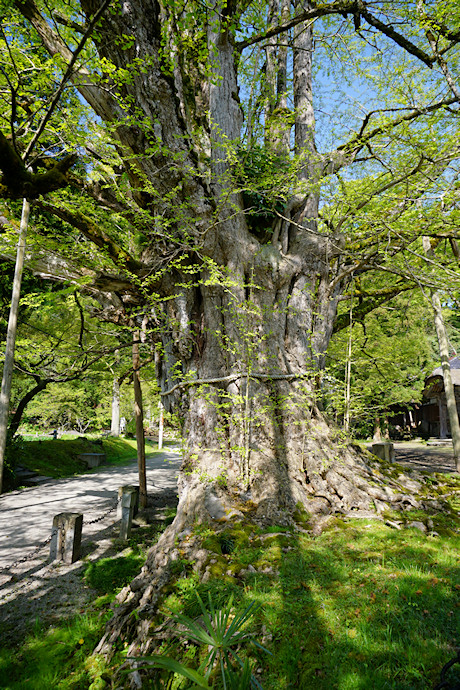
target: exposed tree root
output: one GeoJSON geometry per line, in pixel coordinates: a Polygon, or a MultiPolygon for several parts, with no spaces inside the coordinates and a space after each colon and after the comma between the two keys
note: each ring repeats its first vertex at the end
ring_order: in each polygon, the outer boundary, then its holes
{"type": "MultiPolygon", "coordinates": [[[[203,539],[192,530],[197,523],[206,523],[216,534],[247,522],[263,526],[270,524],[289,524],[301,532],[319,535],[333,516],[377,518],[398,529],[399,525],[386,519],[382,514],[387,510],[402,512],[417,509],[435,512],[444,508],[439,502],[423,497],[426,492],[422,476],[414,472],[404,472],[397,464],[387,465],[370,454],[349,446],[342,450],[346,458],[322,464],[321,471],[311,473],[312,458],[310,454],[310,482],[301,485],[306,497],[300,507],[299,502],[283,505],[264,497],[257,503],[250,492],[230,492],[215,483],[202,482],[196,475],[181,476],[179,502],[177,516],[150,552],[140,575],[118,595],[113,617],[108,623],[105,634],[95,651],[109,658],[116,642],[121,638],[130,642],[129,656],[147,655],[158,642],[156,631],[150,628],[165,587],[172,577],[174,561],[180,558],[192,563],[201,580],[209,578],[208,565],[212,553],[203,548],[203,539]],[[296,513],[300,510],[308,519],[308,525],[296,524],[296,513]]],[[[140,675],[135,673],[132,682],[139,687],[140,675]]],[[[298,484],[298,478],[293,477],[293,483],[298,484]]]]}

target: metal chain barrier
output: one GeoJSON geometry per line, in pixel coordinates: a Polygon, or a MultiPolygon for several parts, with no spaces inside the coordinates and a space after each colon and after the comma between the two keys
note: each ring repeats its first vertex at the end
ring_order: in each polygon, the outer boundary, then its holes
{"type": "Polygon", "coordinates": [[[100,516],[92,520],[84,520],[83,523],[84,525],[88,525],[97,523],[102,521],[106,517],[110,514],[117,509],[118,506],[121,501],[121,498],[117,498],[117,499],[113,505],[105,512],[100,516]]]}
{"type": "MultiPolygon", "coordinates": [[[[8,566],[0,568],[0,573],[7,573],[11,575],[9,571],[21,564],[33,559],[44,548],[49,544],[58,531],[55,527],[53,529],[50,536],[42,542],[31,552],[25,556],[18,559],[8,566]]],[[[8,598],[12,599],[16,597],[19,592],[30,584],[30,579],[26,578],[24,582],[21,584],[16,585],[12,591],[6,592],[0,596],[0,602],[8,603],[8,598]]]]}
{"type": "MultiPolygon", "coordinates": [[[[0,567],[0,573],[4,573],[11,574],[10,571],[20,565],[36,557],[39,552],[47,546],[48,546],[55,535],[59,531],[54,527],[49,537],[39,544],[28,554],[18,559],[9,565],[8,566],[0,567]]],[[[102,514],[93,520],[84,520],[83,525],[89,525],[94,524],[102,521],[109,515],[115,511],[122,499],[118,497],[114,504],[102,514]]],[[[61,539],[61,549],[64,549],[64,539],[61,539]]]]}
{"type": "Polygon", "coordinates": [[[50,536],[36,547],[28,554],[18,559],[8,566],[4,567],[0,567],[0,573],[4,572],[8,572],[16,567],[21,564],[33,559],[42,549],[49,545],[53,537],[57,532],[57,528],[53,528],[50,536]]]}

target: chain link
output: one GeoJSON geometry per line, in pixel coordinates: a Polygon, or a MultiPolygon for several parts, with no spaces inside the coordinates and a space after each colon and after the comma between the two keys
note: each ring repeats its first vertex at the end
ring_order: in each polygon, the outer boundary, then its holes
{"type": "Polygon", "coordinates": [[[8,566],[4,567],[0,567],[0,573],[4,572],[8,572],[13,569],[19,565],[28,561],[32,559],[44,548],[49,545],[53,537],[58,531],[55,527],[53,529],[50,536],[45,540],[38,545],[35,549],[25,556],[18,559],[8,566]]]}
{"type": "Polygon", "coordinates": [[[100,522],[106,517],[110,514],[117,509],[118,506],[121,501],[121,498],[117,498],[116,502],[105,512],[100,516],[99,517],[92,520],[84,520],[82,524],[87,525],[94,524],[100,522]]]}

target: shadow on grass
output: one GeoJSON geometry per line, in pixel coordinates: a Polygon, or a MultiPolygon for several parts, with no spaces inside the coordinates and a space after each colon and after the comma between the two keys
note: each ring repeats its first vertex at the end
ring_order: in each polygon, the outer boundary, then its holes
{"type": "MultiPolygon", "coordinates": [[[[200,616],[195,590],[206,603],[208,591],[216,608],[225,605],[232,594],[238,611],[253,601],[261,604],[251,627],[257,640],[271,651],[271,656],[252,648],[248,650],[253,667],[265,690],[309,689],[322,690],[431,690],[439,681],[441,668],[455,655],[460,627],[458,550],[459,540],[456,536],[433,538],[412,529],[396,531],[375,520],[353,520],[348,523],[333,518],[328,530],[317,538],[291,531],[263,532],[253,525],[243,529],[230,528],[223,534],[235,544],[231,554],[223,554],[215,534],[203,526],[204,547],[216,553],[211,560],[212,578],[202,583],[189,562],[179,560],[175,565],[175,580],[166,594],[163,610],[182,611],[191,617],[200,616]]],[[[460,680],[457,666],[451,670],[451,677],[460,680]]]]}
{"type": "Polygon", "coordinates": [[[362,690],[392,688],[396,690],[427,690],[437,683],[442,666],[455,655],[460,627],[458,600],[459,567],[455,565],[455,543],[451,538],[450,555],[424,535],[420,537],[411,530],[396,533],[380,524],[371,523],[332,529],[317,539],[292,537],[295,547],[280,560],[279,585],[271,589],[278,592],[265,614],[269,628],[274,631],[272,669],[265,688],[316,688],[320,690],[362,690]]]}

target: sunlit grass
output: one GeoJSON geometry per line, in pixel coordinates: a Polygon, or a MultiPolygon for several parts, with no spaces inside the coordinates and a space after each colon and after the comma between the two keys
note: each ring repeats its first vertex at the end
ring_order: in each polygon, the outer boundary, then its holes
{"type": "MultiPolygon", "coordinates": [[[[215,607],[224,606],[232,594],[237,613],[254,601],[259,605],[250,630],[271,655],[262,652],[250,643],[240,654],[247,657],[264,690],[312,689],[319,690],[431,690],[438,681],[442,666],[454,656],[459,645],[460,617],[459,519],[457,515],[444,535],[432,536],[413,528],[395,530],[376,520],[333,520],[318,538],[294,531],[262,530],[251,524],[229,526],[219,538],[209,527],[198,525],[194,537],[200,535],[208,552],[209,579],[201,581],[190,560],[180,555],[173,565],[173,577],[164,590],[159,613],[150,621],[151,629],[163,624],[172,611],[194,617],[200,615],[196,592],[206,601],[210,592],[215,607]],[[222,544],[232,547],[231,553],[222,553],[222,544]]],[[[96,678],[101,688],[106,677],[108,686],[116,666],[122,664],[124,644],[121,640],[110,670],[94,656],[85,661],[103,630],[109,595],[93,605],[87,615],[48,630],[40,630],[19,648],[0,653],[0,678],[8,678],[7,690],[27,688],[88,688],[96,678]]],[[[134,552],[119,560],[119,581],[112,578],[117,565],[107,560],[93,566],[94,573],[100,578],[100,591],[112,591],[130,576],[122,568],[136,570],[141,561],[137,554],[145,552],[141,544],[133,544],[134,552]]],[[[156,650],[191,666],[199,664],[199,651],[175,638],[163,642],[156,650]]],[[[172,687],[178,690],[183,687],[177,678],[172,687]]],[[[452,671],[460,681],[460,669],[453,667],[452,671]]]]}
{"type": "Polygon", "coordinates": [[[9,649],[0,650],[0,687],[5,690],[49,690],[53,689],[68,690],[79,688],[88,688],[91,683],[105,671],[105,666],[99,659],[88,663],[87,658],[92,652],[103,630],[108,614],[99,612],[95,606],[89,613],[75,617],[66,623],[61,623],[48,629],[44,628],[37,622],[35,629],[21,646],[13,650],[9,649]]]}
{"type": "Polygon", "coordinates": [[[460,540],[457,534],[431,537],[415,529],[394,530],[377,521],[351,520],[337,528],[334,523],[318,539],[293,532],[261,539],[255,528],[246,544],[243,539],[230,555],[224,555],[215,547],[214,577],[205,583],[199,583],[195,574],[185,564],[175,583],[170,586],[164,601],[165,609],[181,610],[197,615],[194,593],[196,588],[202,596],[209,591],[214,599],[222,598],[224,590],[234,594],[236,604],[244,608],[251,600],[261,604],[257,620],[258,639],[273,652],[271,657],[248,649],[253,666],[262,670],[259,676],[266,690],[294,688],[325,690],[385,690],[429,690],[438,682],[441,668],[451,658],[460,642],[460,573],[458,559],[460,540]],[[268,573],[245,573],[241,579],[238,572],[251,562],[260,570],[265,565],[272,570],[268,573]]]}
{"type": "MultiPolygon", "coordinates": [[[[134,439],[114,438],[110,437],[103,440],[102,445],[95,445],[91,439],[80,440],[76,439],[68,439],[24,440],[17,459],[18,463],[40,474],[56,478],[63,478],[88,471],[86,464],[78,458],[79,454],[92,452],[97,453],[106,453],[105,465],[122,465],[136,458],[136,442],[134,439]]],[[[159,450],[156,444],[146,439],[146,453],[151,454],[159,450]]]]}

